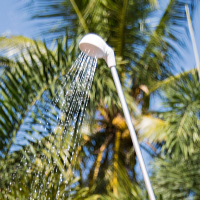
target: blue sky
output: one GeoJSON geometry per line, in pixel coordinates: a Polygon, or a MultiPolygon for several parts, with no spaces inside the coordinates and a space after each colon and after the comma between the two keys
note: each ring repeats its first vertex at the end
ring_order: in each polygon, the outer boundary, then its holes
{"type": "MultiPolygon", "coordinates": [[[[0,7],[0,35],[8,33],[15,35],[23,35],[29,37],[34,37],[37,29],[33,22],[27,20],[29,16],[27,12],[20,10],[21,6],[23,2],[26,2],[26,0],[21,0],[20,2],[15,0],[1,0],[0,7]]],[[[180,68],[183,68],[187,70],[193,68],[195,65],[194,53],[193,52],[191,41],[187,40],[187,47],[185,50],[181,50],[184,59],[180,62],[179,61],[179,66],[176,67],[180,68]]],[[[198,7],[196,10],[194,21],[194,26],[197,45],[199,51],[200,53],[200,10],[198,7]]]]}
{"type": "Polygon", "coordinates": [[[30,22],[26,21],[25,23],[25,21],[28,17],[25,12],[19,10],[21,6],[20,6],[21,4],[17,3],[20,1],[10,0],[1,0],[0,7],[0,34],[6,33],[10,33],[15,35],[19,35],[32,36],[32,30],[30,22]]]}

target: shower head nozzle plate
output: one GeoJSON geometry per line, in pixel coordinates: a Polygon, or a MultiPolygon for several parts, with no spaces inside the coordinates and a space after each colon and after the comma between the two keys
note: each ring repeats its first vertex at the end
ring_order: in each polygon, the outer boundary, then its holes
{"type": "Polygon", "coordinates": [[[110,46],[108,46],[106,42],[99,36],[95,34],[90,33],[90,34],[85,35],[81,40],[79,44],[79,47],[81,51],[90,56],[96,58],[102,58],[107,62],[108,66],[108,67],[115,66],[116,64],[115,59],[114,52],[110,46]]]}
{"type": "Polygon", "coordinates": [[[79,44],[79,47],[81,51],[87,54],[92,57],[101,58],[103,58],[106,53],[106,47],[107,45],[103,39],[99,36],[95,34],[86,34],[81,40],[79,44]]]}

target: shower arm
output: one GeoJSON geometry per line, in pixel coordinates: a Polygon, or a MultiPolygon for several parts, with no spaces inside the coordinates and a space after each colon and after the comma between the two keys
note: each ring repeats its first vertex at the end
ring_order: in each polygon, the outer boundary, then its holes
{"type": "Polygon", "coordinates": [[[124,95],[118,75],[116,68],[115,54],[114,53],[113,49],[108,45],[106,43],[101,37],[95,34],[86,34],[82,39],[79,44],[79,48],[85,53],[92,57],[101,58],[103,58],[106,62],[108,66],[111,70],[112,75],[117,91],[121,104],[124,114],[126,121],[131,137],[136,154],[138,159],[143,176],[144,180],[150,200],[155,200],[154,192],[153,191],[149,177],[147,172],[141,152],[138,140],[136,135],[128,108],[124,95]]]}
{"type": "Polygon", "coordinates": [[[138,140],[133,125],[131,118],[126,101],[124,95],[121,85],[116,68],[117,67],[114,66],[110,67],[112,75],[117,91],[121,104],[124,114],[126,121],[131,137],[136,154],[138,159],[143,176],[147,190],[150,200],[155,200],[154,192],[153,191],[149,177],[145,166],[143,158],[141,152],[138,140]]]}

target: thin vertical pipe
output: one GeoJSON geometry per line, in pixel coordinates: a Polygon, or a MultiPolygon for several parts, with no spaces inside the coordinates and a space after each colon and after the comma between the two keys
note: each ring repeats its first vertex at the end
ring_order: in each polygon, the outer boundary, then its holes
{"type": "Polygon", "coordinates": [[[134,129],[129,111],[127,105],[124,95],[121,85],[116,68],[114,65],[112,68],[111,66],[111,71],[113,78],[118,94],[122,107],[126,121],[131,137],[136,154],[138,159],[143,176],[147,190],[150,200],[155,200],[155,196],[153,191],[149,177],[144,163],[140,148],[139,143],[137,138],[136,133],[134,129]]]}
{"type": "Polygon", "coordinates": [[[199,78],[200,80],[200,70],[199,57],[197,48],[195,38],[193,29],[192,24],[191,18],[190,15],[189,8],[187,4],[185,4],[185,7],[187,19],[190,33],[191,38],[194,52],[197,68],[199,78]]]}

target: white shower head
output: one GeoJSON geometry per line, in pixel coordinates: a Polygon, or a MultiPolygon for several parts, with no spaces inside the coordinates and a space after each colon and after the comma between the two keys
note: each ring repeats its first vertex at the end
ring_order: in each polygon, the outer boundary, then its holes
{"type": "Polygon", "coordinates": [[[79,44],[79,47],[81,51],[87,54],[92,57],[101,58],[103,58],[106,62],[108,66],[109,67],[116,66],[116,64],[115,57],[113,49],[109,46],[107,44],[101,37],[95,34],[90,34],[92,33],[85,35],[81,40],[79,44]]]}

